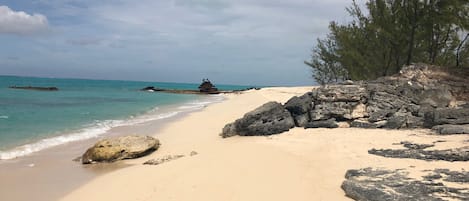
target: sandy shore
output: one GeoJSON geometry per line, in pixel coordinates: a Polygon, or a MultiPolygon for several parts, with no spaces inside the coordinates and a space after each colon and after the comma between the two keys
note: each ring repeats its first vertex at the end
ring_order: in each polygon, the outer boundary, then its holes
{"type": "Polygon", "coordinates": [[[161,140],[162,145],[158,151],[146,157],[125,162],[133,166],[111,172],[92,180],[61,199],[66,201],[91,200],[174,200],[178,201],[187,200],[195,201],[220,200],[246,201],[273,200],[349,200],[340,188],[346,170],[354,168],[376,167],[397,168],[410,168],[415,176],[419,176],[423,169],[446,168],[453,170],[467,169],[469,162],[431,162],[419,160],[386,158],[368,154],[367,151],[372,148],[381,148],[402,147],[394,144],[405,140],[423,143],[430,143],[440,140],[434,149],[467,146],[467,135],[440,136],[428,135],[429,130],[389,130],[344,128],[334,129],[309,129],[295,128],[286,133],[267,137],[241,137],[237,136],[225,139],[218,136],[224,125],[241,117],[245,113],[271,100],[284,102],[294,95],[300,95],[312,89],[308,87],[296,87],[294,88],[267,88],[255,91],[248,91],[241,94],[229,94],[226,101],[211,105],[200,111],[192,113],[177,121],[169,123],[153,136],[161,140]],[[146,160],[159,158],[169,155],[181,155],[182,153],[185,157],[155,166],[141,164],[146,160]],[[188,154],[193,151],[199,154],[192,156],[188,154]]]}

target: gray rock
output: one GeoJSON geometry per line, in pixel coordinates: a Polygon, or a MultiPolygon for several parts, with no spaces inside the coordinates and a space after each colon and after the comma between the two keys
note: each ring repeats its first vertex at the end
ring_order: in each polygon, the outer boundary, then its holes
{"type": "Polygon", "coordinates": [[[305,128],[338,128],[339,126],[337,122],[336,122],[334,118],[332,118],[328,120],[324,120],[308,122],[305,126],[305,128]]]}
{"type": "Polygon", "coordinates": [[[447,124],[443,125],[438,125],[433,127],[432,130],[433,130],[439,134],[445,135],[454,134],[469,134],[469,124],[461,125],[452,125],[447,124]]]}
{"type": "Polygon", "coordinates": [[[360,118],[364,116],[362,115],[352,115],[352,114],[355,110],[362,103],[356,102],[323,102],[319,104],[316,104],[314,108],[311,112],[311,119],[312,121],[317,120],[326,120],[331,118],[335,118],[340,121],[341,120],[346,120],[346,119],[350,120],[356,118],[360,118]]]}
{"type": "Polygon", "coordinates": [[[312,93],[310,92],[299,97],[295,96],[288,100],[284,106],[291,114],[293,116],[295,123],[296,126],[301,127],[305,127],[306,123],[310,121],[310,112],[314,104],[312,98],[312,93]]]}
{"type": "Polygon", "coordinates": [[[429,105],[433,107],[445,107],[449,106],[450,102],[454,99],[451,93],[448,89],[444,88],[435,88],[437,89],[433,89],[425,90],[421,96],[420,105],[429,105]]]}
{"type": "Polygon", "coordinates": [[[245,114],[243,118],[239,119],[232,123],[225,126],[223,129],[221,136],[224,137],[228,137],[236,135],[244,136],[267,135],[278,134],[287,131],[295,126],[294,120],[291,115],[280,103],[276,102],[269,102],[265,104],[250,112],[245,114]]]}
{"type": "Polygon", "coordinates": [[[367,89],[362,86],[358,85],[331,85],[323,87],[317,89],[316,97],[312,97],[317,101],[322,102],[354,102],[365,101],[367,96],[368,95],[366,90],[367,89]]]}
{"type": "Polygon", "coordinates": [[[424,126],[428,128],[432,128],[433,126],[445,124],[456,124],[454,125],[463,124],[469,124],[469,108],[438,108],[433,110],[426,113],[425,112],[424,122],[424,126]]]}
{"type": "Polygon", "coordinates": [[[87,164],[99,162],[113,162],[119,160],[136,158],[141,157],[153,152],[159,148],[160,144],[158,140],[152,137],[148,136],[143,136],[133,135],[131,136],[125,136],[99,140],[94,146],[90,148],[83,154],[82,159],[82,164],[87,164]]]}
{"type": "Polygon", "coordinates": [[[425,149],[431,147],[435,146],[433,145],[435,144],[420,144],[406,141],[403,141],[399,143],[402,144],[405,148],[412,149],[425,149]]]}
{"type": "Polygon", "coordinates": [[[379,126],[374,123],[372,123],[368,121],[360,119],[359,119],[352,121],[350,125],[351,127],[362,128],[379,128],[377,127],[379,126]]]}
{"type": "Polygon", "coordinates": [[[431,161],[437,160],[450,161],[469,161],[469,146],[464,147],[452,149],[440,150],[433,150],[411,149],[372,149],[368,151],[368,153],[385,157],[396,158],[408,158],[424,160],[431,161]]]}
{"type": "Polygon", "coordinates": [[[366,169],[352,170],[348,170],[346,174],[346,179],[341,186],[347,196],[355,200],[364,201],[405,201],[409,200],[422,201],[441,201],[450,198],[457,200],[467,200],[469,194],[466,189],[462,189],[446,186],[440,182],[432,182],[420,180],[416,178],[408,178],[409,172],[401,169],[397,170],[385,170],[381,169],[365,168],[366,169]]]}
{"type": "MultiPolygon", "coordinates": [[[[407,117],[410,114],[400,113],[394,113],[389,119],[388,117],[387,123],[382,127],[384,128],[393,129],[397,129],[401,128],[406,127],[407,117]]],[[[412,116],[411,114],[410,116],[412,116]]]]}

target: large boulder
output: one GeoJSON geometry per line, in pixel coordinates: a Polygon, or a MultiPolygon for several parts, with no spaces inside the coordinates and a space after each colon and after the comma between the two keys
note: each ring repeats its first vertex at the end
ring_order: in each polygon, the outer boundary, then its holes
{"type": "Polygon", "coordinates": [[[245,114],[243,118],[239,119],[234,122],[229,124],[224,127],[221,136],[224,137],[228,137],[236,135],[245,136],[267,135],[278,134],[287,131],[295,126],[293,118],[289,111],[284,108],[283,105],[277,102],[269,102],[265,104],[250,112],[245,114]]]}
{"type": "Polygon", "coordinates": [[[300,96],[295,96],[293,97],[285,103],[284,107],[290,112],[294,119],[295,123],[296,126],[300,127],[304,127],[310,120],[310,112],[314,105],[312,98],[312,93],[310,92],[300,96]]]}
{"type": "Polygon", "coordinates": [[[113,162],[119,160],[136,158],[144,156],[149,154],[158,149],[160,145],[159,140],[149,136],[144,136],[133,135],[129,136],[125,136],[99,140],[94,146],[90,148],[83,154],[82,159],[82,164],[87,164],[99,162],[113,162]]]}

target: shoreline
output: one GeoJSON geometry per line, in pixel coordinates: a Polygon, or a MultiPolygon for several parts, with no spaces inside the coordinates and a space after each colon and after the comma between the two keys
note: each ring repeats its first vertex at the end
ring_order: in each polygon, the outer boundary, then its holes
{"type": "Polygon", "coordinates": [[[148,135],[156,133],[163,128],[166,124],[177,121],[191,113],[202,109],[208,105],[222,101],[224,100],[217,97],[198,98],[182,104],[177,104],[161,107],[154,113],[161,115],[168,115],[163,118],[156,118],[133,124],[122,125],[111,128],[103,134],[95,137],[65,143],[43,149],[20,157],[4,160],[0,160],[0,193],[4,199],[13,201],[16,200],[56,200],[89,181],[104,174],[120,169],[131,166],[124,161],[108,164],[101,164],[89,166],[83,166],[80,162],[72,161],[82,154],[100,138],[107,137],[126,135],[135,133],[141,135],[148,135]],[[24,191],[29,193],[20,193],[24,191]]]}
{"type": "Polygon", "coordinates": [[[61,199],[69,201],[88,200],[189,200],[193,201],[216,200],[351,200],[340,187],[347,170],[354,168],[379,167],[390,168],[410,168],[412,176],[420,176],[426,169],[441,168],[459,171],[467,166],[467,162],[427,161],[412,159],[389,158],[368,154],[368,150],[374,148],[395,148],[400,146],[399,142],[406,140],[421,143],[437,142],[435,149],[463,146],[468,143],[465,135],[429,135],[429,129],[390,130],[353,128],[320,129],[309,129],[295,128],[280,135],[244,137],[236,136],[222,139],[219,135],[223,126],[241,117],[247,112],[269,101],[278,101],[284,103],[294,95],[302,95],[313,87],[279,87],[277,88],[264,88],[258,91],[250,91],[240,94],[227,95],[227,100],[211,105],[200,111],[191,113],[178,121],[167,124],[155,135],[162,144],[159,150],[146,157],[124,161],[132,166],[108,173],[94,179],[76,189],[61,199]],[[147,160],[163,158],[169,155],[186,155],[179,159],[155,166],[141,164],[147,160]],[[197,155],[188,155],[195,150],[197,155]]]}

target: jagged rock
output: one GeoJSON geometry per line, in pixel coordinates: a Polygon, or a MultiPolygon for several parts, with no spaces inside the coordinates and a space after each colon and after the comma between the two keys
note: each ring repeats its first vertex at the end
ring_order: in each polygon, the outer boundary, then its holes
{"type": "Polygon", "coordinates": [[[433,126],[445,124],[469,124],[469,108],[438,108],[426,113],[425,112],[424,125],[424,126],[428,128],[432,128],[433,126]]]}
{"type": "Polygon", "coordinates": [[[454,99],[451,93],[448,89],[444,88],[436,88],[438,89],[433,89],[425,90],[422,95],[420,102],[420,105],[429,105],[433,107],[448,107],[451,101],[454,99]]]}
{"type": "Polygon", "coordinates": [[[461,125],[452,125],[447,124],[443,125],[438,125],[433,127],[432,130],[436,131],[439,134],[445,135],[450,134],[469,134],[469,124],[461,125]]]}
{"type": "Polygon", "coordinates": [[[359,119],[355,119],[357,120],[352,121],[350,125],[351,127],[362,128],[377,128],[379,127],[375,124],[365,120],[359,119]]]}
{"type": "Polygon", "coordinates": [[[412,149],[425,149],[431,147],[435,146],[433,145],[435,144],[419,144],[406,141],[403,141],[399,143],[402,144],[405,148],[412,149]]]}
{"type": "Polygon", "coordinates": [[[82,164],[88,164],[98,162],[113,162],[119,160],[136,158],[144,156],[158,149],[160,145],[159,141],[153,137],[147,136],[143,136],[134,135],[130,136],[125,136],[99,140],[94,146],[90,148],[83,154],[82,159],[82,164]]]}
{"type": "Polygon", "coordinates": [[[341,187],[345,192],[347,196],[355,200],[364,201],[404,201],[408,200],[423,201],[441,201],[450,198],[458,200],[466,200],[469,195],[467,189],[463,189],[445,186],[442,182],[432,182],[419,180],[416,178],[408,178],[409,172],[401,169],[395,170],[386,170],[382,169],[364,168],[366,169],[348,170],[345,176],[346,180],[342,183],[341,187]]]}
{"type": "MultiPolygon", "coordinates": [[[[397,129],[402,128],[406,126],[407,116],[410,114],[400,113],[394,113],[389,119],[388,117],[387,123],[382,127],[384,128],[393,129],[397,129]]],[[[411,114],[410,116],[412,116],[411,114]]]]}
{"type": "Polygon", "coordinates": [[[233,123],[226,125],[223,129],[221,136],[224,137],[228,137],[236,135],[245,136],[263,135],[267,135],[278,134],[287,131],[295,126],[293,118],[290,113],[280,103],[276,102],[269,102],[265,104],[250,112],[245,114],[243,118],[237,120],[233,123]]]}
{"type": "Polygon", "coordinates": [[[469,146],[464,147],[452,149],[440,150],[433,150],[411,149],[372,149],[368,151],[368,153],[385,157],[396,158],[409,158],[432,161],[434,160],[453,161],[469,161],[469,146]]]}
{"type": "Polygon", "coordinates": [[[361,103],[357,102],[323,102],[319,104],[316,104],[314,108],[311,112],[311,121],[318,120],[326,120],[331,118],[335,118],[338,120],[344,120],[348,119],[349,120],[357,118],[360,118],[364,116],[366,112],[363,112],[363,107],[361,103]],[[354,115],[351,114],[354,113],[354,115]]]}
{"type": "Polygon", "coordinates": [[[337,123],[335,118],[332,118],[328,120],[324,120],[308,122],[305,126],[305,128],[337,128],[339,127],[338,123],[337,123]]]}
{"type": "Polygon", "coordinates": [[[294,119],[296,127],[303,127],[307,124],[306,123],[310,121],[310,112],[313,107],[312,97],[312,93],[310,92],[299,97],[297,96],[292,97],[292,98],[285,103],[284,107],[290,112],[294,119]]]}
{"type": "Polygon", "coordinates": [[[323,102],[354,102],[365,101],[366,97],[367,97],[367,93],[366,89],[362,86],[358,85],[332,85],[328,86],[319,88],[315,94],[315,97],[313,97],[316,101],[323,102]]]}

